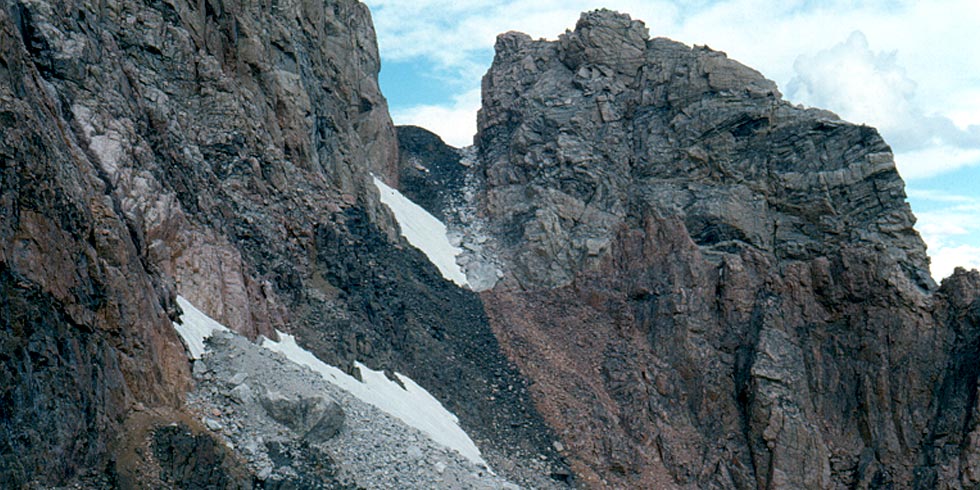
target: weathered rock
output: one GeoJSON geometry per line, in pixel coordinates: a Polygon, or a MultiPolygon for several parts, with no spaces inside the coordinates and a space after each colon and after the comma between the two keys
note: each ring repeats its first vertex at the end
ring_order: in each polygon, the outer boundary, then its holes
{"type": "Polygon", "coordinates": [[[232,387],[238,386],[244,382],[248,377],[247,373],[237,373],[228,380],[228,384],[232,387]]]}
{"type": "Polygon", "coordinates": [[[682,216],[694,242],[712,249],[725,250],[734,241],[771,251],[781,258],[805,259],[851,242],[884,243],[915,283],[927,288],[933,283],[921,266],[926,260],[923,244],[911,227],[914,222],[888,147],[873,129],[846,124],[824,111],[805,111],[781,100],[775,85],[760,74],[706,48],[691,48],[662,38],[647,40],[642,25],[604,10],[584,14],[575,31],[564,34],[558,42],[537,41],[511,32],[498,38],[496,63],[484,79],[484,107],[480,113],[479,146],[487,178],[487,207],[496,225],[495,234],[505,238],[501,252],[514,263],[513,280],[533,287],[566,285],[577,271],[599,262],[615,230],[644,209],[656,206],[662,214],[682,216]]]}
{"type": "Polygon", "coordinates": [[[247,473],[225,448],[221,446],[212,438],[204,434],[194,434],[186,425],[177,424],[157,429],[153,435],[152,448],[154,459],[160,467],[159,481],[128,482],[142,486],[159,485],[177,488],[249,489],[254,487],[247,478],[247,473]]]}
{"type": "Polygon", "coordinates": [[[460,424],[487,455],[491,465],[500,466],[493,458],[514,459],[502,465],[522,466],[520,454],[547,454],[556,472],[566,466],[552,448],[553,436],[531,403],[525,380],[503,354],[491,328],[478,296],[447,281],[418,250],[408,245],[398,246],[388,241],[382,230],[358,210],[349,210],[333,223],[324,223],[316,229],[317,273],[324,282],[322,301],[326,304],[340,304],[345,308],[325,309],[294,329],[304,346],[326,362],[356,374],[354,361],[359,360],[372,369],[388,369],[406,374],[430,392],[460,419],[460,424]],[[432,362],[433,359],[448,359],[452,362],[432,362]]]}
{"type": "Polygon", "coordinates": [[[373,173],[394,186],[399,176],[396,136],[377,84],[379,60],[368,8],[356,1],[287,0],[273,5],[233,0],[142,0],[122,2],[11,0],[0,11],[0,140],[2,319],[8,340],[4,347],[4,386],[0,479],[16,486],[38,480],[41,485],[67,485],[80,468],[101,470],[115,459],[108,447],[133,405],[178,407],[189,382],[188,367],[170,323],[181,314],[174,299],[177,292],[211,317],[250,338],[275,337],[275,329],[290,330],[323,359],[351,370],[356,359],[373,368],[402,371],[438,395],[486,447],[496,446],[504,456],[551,447],[552,438],[529,402],[519,375],[500,352],[476,296],[447,283],[424,257],[401,239],[369,176],[373,173]],[[517,387],[491,404],[491,392],[501,385],[517,387]],[[458,365],[444,370],[431,359],[458,359],[458,365]]]}
{"type": "Polygon", "coordinates": [[[458,190],[465,186],[466,168],[460,164],[461,155],[460,151],[447,145],[436,135],[422,128],[411,126],[397,126],[396,130],[399,148],[399,191],[411,200],[445,223],[453,207],[461,205],[458,190]]]}
{"type": "Polygon", "coordinates": [[[303,397],[293,398],[274,391],[268,391],[260,396],[260,401],[270,417],[302,435],[303,439],[314,444],[323,443],[337,435],[343,426],[345,416],[343,410],[335,400],[330,400],[323,397],[303,397]]]}
{"type": "Polygon", "coordinates": [[[229,391],[229,396],[239,404],[246,404],[254,400],[254,392],[248,384],[243,383],[236,386],[229,391]]]}
{"type": "Polygon", "coordinates": [[[173,288],[164,278],[154,274],[143,260],[146,248],[131,231],[98,166],[87,156],[63,117],[61,101],[44,77],[45,71],[35,64],[29,26],[33,26],[22,6],[6,4],[0,11],[0,241],[0,432],[0,481],[12,488],[69,484],[94,473],[113,479],[109,456],[114,438],[131,409],[141,406],[176,407],[189,383],[189,368],[166,314],[173,288]]]}
{"type": "MultiPolygon", "coordinates": [[[[402,163],[376,78],[379,63],[367,9],[356,1],[289,0],[269,6],[228,0],[107,2],[10,0],[0,12],[0,316],[0,367],[0,480],[13,487],[74,485],[247,487],[254,481],[210,435],[172,428],[190,372],[169,322],[178,317],[177,291],[215,319],[252,338],[289,327],[320,358],[355,373],[355,359],[379,370],[405,372],[445,403],[499,469],[518,473],[524,459],[543,457],[555,483],[571,479],[559,450],[588,485],[597,487],[782,488],[872,487],[969,488],[980,482],[980,412],[976,395],[980,372],[980,274],[959,271],[936,289],[888,147],[873,129],[844,123],[825,111],[805,110],[782,101],[773,83],[720,53],[649,37],[642,23],[607,11],[591,12],[555,43],[509,32],[498,39],[496,61],[484,81],[477,174],[462,175],[454,151],[420,130],[404,131],[402,163]],[[486,234],[466,238],[470,271],[480,271],[483,299],[444,280],[422,254],[405,244],[371,184],[370,172],[413,193],[437,214],[458,203],[439,186],[486,185],[472,214],[486,219],[486,234]],[[501,347],[517,363],[525,378],[501,355],[501,347]]],[[[257,470],[265,488],[333,486],[334,467],[297,475],[294,465],[313,470],[322,454],[302,446],[252,443],[277,460],[257,470]]],[[[265,403],[311,442],[323,442],[340,428],[328,401],[306,398],[265,403]]],[[[223,387],[221,399],[254,404],[243,378],[223,387]]],[[[240,428],[214,419],[213,429],[234,435],[240,428]]],[[[206,383],[210,375],[202,363],[194,372],[206,383]]]]}
{"type": "Polygon", "coordinates": [[[477,143],[485,186],[480,202],[506,275],[482,297],[500,343],[529,379],[537,406],[558,435],[575,471],[590,486],[600,488],[716,488],[971,487],[976,476],[976,400],[978,344],[976,273],[958,272],[937,291],[890,150],[874,129],[846,123],[826,111],[801,109],[782,100],[774,84],[719,52],[647,36],[642,24],[618,13],[597,11],[584,14],[575,28],[552,43],[512,32],[498,36],[495,61],[484,79],[477,143]]]}

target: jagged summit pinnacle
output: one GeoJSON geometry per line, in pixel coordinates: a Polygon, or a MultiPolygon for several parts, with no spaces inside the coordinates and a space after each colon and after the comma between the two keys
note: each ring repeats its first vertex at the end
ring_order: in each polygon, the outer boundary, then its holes
{"type": "MultiPolygon", "coordinates": [[[[484,79],[477,145],[486,188],[480,195],[504,276],[494,288],[482,294],[495,330],[524,373],[533,379],[546,420],[557,426],[576,472],[596,488],[834,488],[888,481],[898,487],[930,487],[912,480],[937,471],[929,462],[936,439],[923,428],[970,413],[955,407],[977,379],[945,368],[950,351],[922,346],[923,337],[955,338],[963,320],[931,305],[945,302],[928,273],[928,260],[889,148],[875,129],[847,123],[825,111],[801,108],[783,100],[774,82],[721,52],[648,36],[643,23],[609,10],[583,13],[575,29],[550,42],[512,33],[499,37],[497,56],[484,79]],[[944,378],[953,388],[937,394],[920,380],[944,378]]],[[[942,291],[976,301],[977,292],[953,291],[947,285],[942,291]]],[[[958,456],[950,453],[943,464],[955,466],[958,456]]],[[[969,435],[954,431],[959,442],[969,435]]]]}
{"type": "Polygon", "coordinates": [[[634,74],[645,62],[646,43],[649,38],[648,30],[642,21],[632,20],[630,16],[609,10],[603,9],[583,13],[577,23],[574,31],[567,31],[559,37],[562,61],[573,71],[583,64],[595,64],[615,67],[625,73],[634,74]]]}

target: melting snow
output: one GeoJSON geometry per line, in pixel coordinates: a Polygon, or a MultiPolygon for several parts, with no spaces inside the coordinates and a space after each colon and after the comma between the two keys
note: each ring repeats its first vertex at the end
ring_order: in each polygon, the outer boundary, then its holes
{"type": "MultiPolygon", "coordinates": [[[[293,336],[277,331],[280,341],[263,340],[262,347],[283,354],[294,363],[311,368],[329,382],[350,393],[363,401],[376,407],[424,433],[435,442],[455,450],[474,463],[488,467],[476,445],[459,425],[457,417],[443,407],[441,403],[423,388],[406,376],[395,373],[405,388],[387,378],[383,372],[372,370],[357,362],[364,383],[336,368],[323,362],[310,352],[298,346],[293,336]]],[[[176,300],[183,311],[182,324],[172,323],[183,339],[191,359],[199,359],[206,350],[204,341],[216,332],[230,331],[226,327],[204,314],[181,295],[176,300]]]]}
{"type": "Polygon", "coordinates": [[[297,345],[293,336],[277,331],[281,342],[264,339],[262,346],[273,351],[282,353],[295,363],[307,366],[320,374],[323,378],[360,399],[399,419],[424,433],[435,442],[455,450],[474,463],[488,467],[475,444],[459,425],[457,417],[443,407],[438,400],[408,377],[395,373],[399,380],[405,385],[405,389],[386,377],[383,372],[372,370],[360,363],[356,363],[365,382],[360,382],[342,371],[321,361],[310,352],[297,345]]]}
{"type": "Polygon", "coordinates": [[[443,276],[461,286],[469,286],[466,277],[456,260],[457,255],[462,254],[462,249],[453,246],[448,239],[446,226],[440,221],[429,213],[394,189],[388,186],[375,176],[374,182],[380,193],[381,202],[388,206],[394,215],[401,229],[402,234],[410,244],[421,250],[439,270],[443,276]]]}
{"type": "Polygon", "coordinates": [[[204,341],[217,331],[228,331],[228,329],[199,310],[183,297],[178,295],[177,302],[183,312],[181,318],[182,324],[172,323],[184,341],[191,359],[200,359],[205,350],[204,341]]]}

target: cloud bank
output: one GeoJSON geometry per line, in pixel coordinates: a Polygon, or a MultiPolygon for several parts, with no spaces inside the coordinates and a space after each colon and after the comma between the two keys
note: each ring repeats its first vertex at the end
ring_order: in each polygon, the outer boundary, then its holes
{"type": "Polygon", "coordinates": [[[924,178],[955,170],[961,167],[980,164],[980,125],[961,130],[949,117],[938,115],[927,115],[916,97],[917,84],[897,62],[895,52],[885,53],[873,51],[865,35],[856,30],[842,43],[812,55],[801,55],[794,64],[796,75],[786,86],[787,98],[815,107],[829,108],[839,113],[844,119],[877,127],[896,152],[896,161],[903,176],[908,179],[924,178]]]}
{"type": "Polygon", "coordinates": [[[956,266],[970,269],[980,269],[980,247],[970,243],[961,243],[967,237],[980,235],[980,199],[972,196],[955,195],[935,190],[923,190],[909,189],[909,195],[939,206],[934,210],[916,213],[919,221],[916,227],[929,247],[929,253],[932,259],[931,270],[933,277],[938,280],[951,274],[956,266]]]}

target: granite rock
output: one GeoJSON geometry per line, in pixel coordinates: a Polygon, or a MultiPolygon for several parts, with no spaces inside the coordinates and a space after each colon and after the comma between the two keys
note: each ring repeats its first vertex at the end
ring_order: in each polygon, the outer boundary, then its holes
{"type": "Polygon", "coordinates": [[[324,442],[337,435],[343,426],[345,416],[343,410],[337,402],[323,397],[303,397],[293,398],[274,391],[268,391],[259,397],[261,404],[270,417],[302,435],[303,439],[314,444],[324,442]]]}
{"type": "Polygon", "coordinates": [[[937,288],[929,273],[925,245],[919,237],[890,148],[873,128],[849,123],[826,111],[797,107],[783,100],[774,83],[720,52],[648,36],[642,24],[622,14],[601,10],[583,14],[575,29],[550,42],[511,32],[498,36],[494,63],[484,78],[477,142],[483,186],[478,199],[504,273],[502,281],[480,295],[502,347],[530,380],[535,404],[557,434],[578,478],[592,488],[970,488],[976,477],[976,390],[977,272],[959,271],[937,288]]]}

